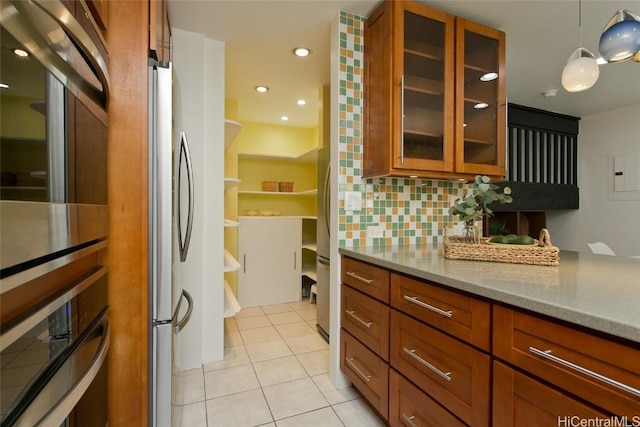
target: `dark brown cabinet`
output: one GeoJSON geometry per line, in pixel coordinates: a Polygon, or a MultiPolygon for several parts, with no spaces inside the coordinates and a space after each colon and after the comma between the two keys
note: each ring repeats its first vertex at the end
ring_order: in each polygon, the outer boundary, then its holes
{"type": "Polygon", "coordinates": [[[517,210],[515,211],[494,211],[493,217],[483,218],[483,232],[485,236],[513,234],[522,235],[528,235],[535,239],[539,238],[541,229],[546,228],[546,211],[525,211],[517,210]]]}

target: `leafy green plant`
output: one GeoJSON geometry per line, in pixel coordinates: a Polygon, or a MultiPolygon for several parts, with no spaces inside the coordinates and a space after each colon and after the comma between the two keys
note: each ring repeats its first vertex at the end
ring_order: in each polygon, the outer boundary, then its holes
{"type": "Polygon", "coordinates": [[[476,175],[473,186],[470,192],[465,192],[461,198],[456,199],[455,204],[449,208],[449,215],[458,215],[461,220],[468,224],[481,220],[485,216],[491,217],[493,214],[492,210],[487,205],[497,201],[502,204],[512,202],[511,191],[510,187],[504,187],[502,193],[498,193],[499,186],[490,183],[490,178],[486,176],[476,175]]]}
{"type": "Polygon", "coordinates": [[[494,219],[493,219],[489,221],[489,235],[492,236],[501,235],[506,234],[506,223],[503,221],[498,221],[494,219]]]}

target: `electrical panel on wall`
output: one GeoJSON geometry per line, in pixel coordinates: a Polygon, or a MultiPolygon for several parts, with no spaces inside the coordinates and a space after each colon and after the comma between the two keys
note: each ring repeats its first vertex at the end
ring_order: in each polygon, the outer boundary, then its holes
{"type": "Polygon", "coordinates": [[[608,200],[618,200],[622,201],[629,200],[640,200],[640,153],[632,153],[630,154],[621,154],[609,155],[609,160],[608,200]]]}

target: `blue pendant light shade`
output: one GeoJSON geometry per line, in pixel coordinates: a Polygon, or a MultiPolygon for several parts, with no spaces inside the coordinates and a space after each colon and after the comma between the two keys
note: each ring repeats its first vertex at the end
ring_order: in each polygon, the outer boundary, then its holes
{"type": "Polygon", "coordinates": [[[620,10],[616,12],[606,25],[604,30],[600,38],[599,47],[600,54],[608,62],[620,62],[636,56],[640,50],[640,18],[628,10],[620,10]]]}

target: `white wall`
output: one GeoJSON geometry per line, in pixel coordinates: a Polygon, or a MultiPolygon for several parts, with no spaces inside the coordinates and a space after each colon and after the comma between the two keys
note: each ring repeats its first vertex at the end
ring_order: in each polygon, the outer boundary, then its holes
{"type": "Polygon", "coordinates": [[[187,261],[178,266],[184,289],[191,293],[194,300],[194,308],[191,320],[179,336],[179,356],[178,365],[182,370],[198,368],[204,363],[222,359],[224,347],[223,296],[223,216],[222,207],[224,195],[224,95],[224,43],[207,39],[200,34],[173,29],[174,66],[174,144],[178,141],[179,133],[184,130],[188,138],[194,168],[195,214],[190,248],[187,261]]]}
{"type": "Polygon", "coordinates": [[[640,255],[640,192],[627,193],[617,197],[636,198],[636,200],[610,200],[613,186],[612,161],[611,156],[631,154],[640,155],[640,134],[638,124],[640,120],[640,104],[581,118],[578,148],[579,153],[578,178],[580,193],[580,209],[576,211],[549,211],[547,220],[553,244],[565,250],[588,251],[587,242],[603,241],[609,245],[617,255],[633,256],[640,255]]]}

